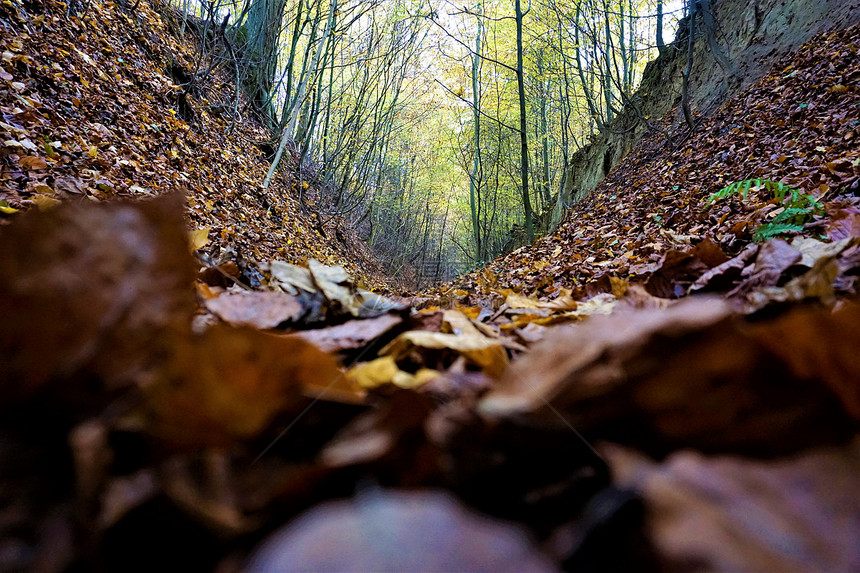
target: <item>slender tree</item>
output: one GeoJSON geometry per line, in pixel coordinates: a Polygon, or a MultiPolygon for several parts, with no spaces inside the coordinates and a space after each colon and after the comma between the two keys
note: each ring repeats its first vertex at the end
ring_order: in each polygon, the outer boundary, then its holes
{"type": "Polygon", "coordinates": [[[535,236],[534,219],[530,198],[529,187],[529,160],[525,89],[523,58],[523,23],[524,15],[521,5],[521,0],[515,0],[516,39],[517,61],[516,71],[519,105],[521,153],[521,190],[524,213],[526,233],[529,242],[533,241],[535,236]]]}
{"type": "Polygon", "coordinates": [[[480,79],[480,69],[482,41],[483,17],[483,2],[479,0],[477,6],[477,27],[474,52],[472,56],[471,78],[472,82],[474,138],[473,155],[473,163],[469,179],[470,197],[470,209],[472,228],[474,255],[474,261],[479,262],[483,259],[479,206],[479,197],[481,181],[481,119],[480,110],[481,106],[480,79]]]}

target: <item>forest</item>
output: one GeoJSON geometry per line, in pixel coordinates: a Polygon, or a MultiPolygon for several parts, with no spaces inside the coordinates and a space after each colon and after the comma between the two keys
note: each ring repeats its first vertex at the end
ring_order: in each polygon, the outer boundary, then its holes
{"type": "Polygon", "coordinates": [[[0,17],[0,571],[851,571],[860,570],[860,61],[860,6],[850,0],[3,0],[0,17]]]}
{"type": "MultiPolygon", "coordinates": [[[[549,230],[550,216],[564,182],[567,158],[597,131],[605,131],[623,106],[632,99],[646,63],[661,51],[686,48],[668,44],[688,10],[685,2],[590,1],[570,4],[482,2],[470,7],[418,1],[316,2],[259,1],[236,4],[218,1],[209,3],[184,2],[182,32],[190,25],[201,38],[195,81],[202,81],[230,57],[248,106],[273,133],[271,165],[261,185],[267,188],[285,157],[320,190],[313,207],[326,217],[343,217],[386,265],[387,275],[427,285],[453,277],[549,230]]],[[[239,94],[222,104],[238,112],[239,94]]]]}

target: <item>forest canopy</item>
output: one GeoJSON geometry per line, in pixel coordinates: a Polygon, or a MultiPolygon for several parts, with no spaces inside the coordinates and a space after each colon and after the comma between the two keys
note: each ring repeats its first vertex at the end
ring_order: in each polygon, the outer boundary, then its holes
{"type": "Polygon", "coordinates": [[[240,110],[237,92],[234,112],[253,111],[272,131],[272,166],[262,182],[266,188],[279,169],[291,169],[320,186],[319,196],[305,199],[325,216],[346,217],[396,276],[408,271],[425,282],[450,278],[521,244],[549,228],[548,213],[558,200],[569,156],[607,126],[633,96],[646,63],[662,51],[688,9],[684,0],[597,0],[516,2],[476,0],[463,4],[447,0],[248,0],[244,2],[177,0],[183,14],[214,41],[200,45],[230,62],[248,104],[240,110]]]}

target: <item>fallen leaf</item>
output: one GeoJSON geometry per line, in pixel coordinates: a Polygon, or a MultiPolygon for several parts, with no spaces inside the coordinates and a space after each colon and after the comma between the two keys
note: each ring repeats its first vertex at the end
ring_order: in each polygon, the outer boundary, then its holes
{"type": "Polygon", "coordinates": [[[368,389],[373,389],[391,383],[397,373],[400,371],[393,356],[384,356],[368,362],[361,363],[349,369],[346,374],[347,378],[361,388],[368,389]]]}
{"type": "Polygon", "coordinates": [[[477,335],[468,336],[420,331],[410,331],[400,335],[380,351],[381,355],[389,356],[396,360],[406,357],[414,347],[432,350],[450,350],[462,355],[474,364],[478,366],[488,375],[492,377],[499,377],[508,365],[507,351],[499,340],[477,335]]]}
{"type": "Polygon", "coordinates": [[[541,572],[553,571],[555,567],[533,547],[525,532],[517,526],[491,520],[470,510],[447,493],[436,491],[401,492],[397,491],[366,492],[353,500],[328,502],[309,511],[271,536],[253,555],[248,568],[253,571],[277,571],[286,563],[299,570],[418,571],[515,570],[541,572]],[[396,551],[380,551],[379,546],[396,547],[396,551]],[[449,551],[449,547],[458,547],[457,551],[449,551]],[[331,539],[340,540],[332,546],[331,539]]]}
{"type": "Polygon", "coordinates": [[[38,209],[43,211],[48,210],[55,207],[61,203],[60,201],[54,198],[45,195],[37,194],[30,199],[37,205],[38,209]]]}
{"type": "Polygon", "coordinates": [[[309,293],[317,292],[317,288],[314,283],[310,272],[308,269],[280,261],[275,260],[271,262],[270,267],[271,274],[288,293],[294,295],[298,295],[302,291],[309,293]]]}
{"type": "Polygon", "coordinates": [[[0,200],[0,213],[11,214],[19,212],[19,209],[14,208],[8,205],[7,201],[5,200],[0,200]]]}
{"type": "Polygon", "coordinates": [[[304,312],[303,306],[298,299],[286,293],[278,292],[255,291],[247,292],[224,293],[217,297],[205,301],[205,307],[214,314],[229,324],[237,327],[248,326],[262,330],[276,328],[283,323],[296,321],[304,312]]]}
{"type": "Polygon", "coordinates": [[[204,227],[189,232],[189,247],[192,252],[199,250],[204,246],[209,243],[209,237],[210,227],[204,227]]]}
{"type": "Polygon", "coordinates": [[[312,343],[325,352],[335,352],[360,348],[389,332],[396,327],[403,323],[403,319],[393,314],[386,314],[375,318],[349,321],[341,325],[295,332],[287,336],[298,337],[312,343]]]}
{"type": "Polygon", "coordinates": [[[648,509],[647,530],[668,569],[685,569],[693,561],[699,570],[720,571],[852,571],[860,568],[860,555],[856,550],[860,534],[856,520],[859,511],[860,483],[856,478],[860,463],[860,439],[856,438],[846,446],[811,449],[789,458],[762,460],[726,456],[710,457],[688,450],[674,453],[662,462],[656,462],[634,451],[609,444],[600,448],[610,465],[620,487],[633,490],[643,497],[648,509]]]}
{"type": "Polygon", "coordinates": [[[301,392],[303,383],[314,384],[318,381],[333,381],[341,376],[336,359],[302,340],[279,337],[252,330],[217,326],[209,329],[201,336],[176,343],[170,360],[159,379],[146,387],[146,402],[143,408],[146,431],[176,447],[198,447],[206,445],[224,445],[255,436],[264,429],[277,413],[300,407],[306,400],[301,392]]]}
{"type": "MultiPolygon", "coordinates": [[[[855,358],[854,337],[834,328],[813,330],[810,324],[788,331],[789,318],[762,324],[753,331],[733,316],[728,306],[720,300],[702,297],[685,299],[662,310],[619,313],[553,329],[553,336],[538,344],[515,363],[478,405],[478,411],[491,421],[518,420],[525,424],[551,425],[565,433],[570,424],[587,437],[594,432],[660,456],[677,447],[692,447],[705,451],[773,455],[839,439],[851,430],[847,411],[834,399],[836,386],[857,396],[856,384],[850,381],[860,375],[860,364],[855,358]],[[793,345],[786,343],[787,338],[804,341],[796,348],[820,347],[818,364],[831,359],[837,367],[818,373],[808,370],[793,375],[794,363],[786,358],[793,345]],[[774,351],[775,344],[783,344],[786,350],[774,351]]],[[[839,320],[857,320],[858,309],[854,307],[839,320]]],[[[813,314],[826,325],[828,313],[813,314]]]]}
{"type": "Polygon", "coordinates": [[[19,164],[23,169],[34,170],[39,170],[47,168],[47,164],[42,158],[33,156],[25,156],[19,160],[19,164]]]}
{"type": "Polygon", "coordinates": [[[171,354],[175,336],[188,334],[195,304],[191,285],[194,279],[193,264],[187,252],[181,195],[174,195],[147,202],[116,202],[104,205],[64,204],[43,213],[35,210],[17,216],[15,224],[0,228],[0,297],[4,302],[3,319],[0,324],[0,379],[18,382],[4,386],[1,395],[25,396],[49,382],[62,382],[61,386],[74,393],[72,380],[96,379],[110,388],[123,387],[159,368],[160,360],[171,354]]]}

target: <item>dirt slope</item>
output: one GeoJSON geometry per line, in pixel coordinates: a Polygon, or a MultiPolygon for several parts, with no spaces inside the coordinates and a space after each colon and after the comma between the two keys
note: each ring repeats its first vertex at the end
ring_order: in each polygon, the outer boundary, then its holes
{"type": "MultiPolygon", "coordinates": [[[[666,252],[711,238],[732,256],[749,244],[758,225],[769,221],[781,207],[767,188],[754,189],[744,201],[736,196],[707,205],[708,197],[730,183],[753,178],[764,178],[783,183],[818,198],[827,212],[815,216],[804,233],[811,236],[825,235],[839,221],[845,221],[860,192],[860,57],[860,25],[847,30],[816,36],[795,53],[778,62],[767,76],[731,100],[710,117],[702,120],[696,132],[677,149],[669,148],[662,136],[652,136],[620,163],[587,199],[574,205],[556,231],[533,244],[496,260],[487,267],[501,285],[528,293],[551,296],[561,287],[582,288],[609,275],[645,281],[666,252]]],[[[481,281],[475,272],[454,283],[456,287],[469,290],[481,281]]]]}
{"type": "MultiPolygon", "coordinates": [[[[760,0],[753,2],[742,0],[723,0],[711,3],[717,30],[709,33],[704,22],[699,19],[690,82],[690,99],[693,112],[709,115],[730,97],[762,78],[775,63],[797,49],[816,34],[826,30],[847,28],[860,22],[860,6],[851,0],[760,0]],[[711,41],[722,53],[718,57],[711,48],[711,41]]],[[[684,121],[679,109],[682,87],[682,77],[687,65],[688,27],[682,27],[675,40],[662,55],[648,64],[640,86],[633,98],[639,110],[627,106],[612,124],[610,133],[597,135],[584,147],[571,156],[560,203],[553,212],[553,223],[559,223],[563,213],[561,207],[587,197],[611,169],[616,166],[647,134],[647,127],[639,121],[639,114],[655,119],[670,116],[677,125],[684,121]]]]}
{"type": "Polygon", "coordinates": [[[194,48],[195,26],[186,25],[184,41],[176,40],[182,25],[174,10],[161,2],[64,4],[53,0],[15,1],[0,3],[0,18],[5,29],[0,36],[0,201],[5,201],[0,225],[14,217],[14,209],[49,208],[58,201],[108,200],[117,197],[145,198],[175,191],[187,193],[191,229],[210,229],[202,254],[250,262],[242,267],[247,281],[254,282],[254,261],[267,262],[275,258],[297,263],[313,257],[328,263],[340,263],[372,285],[382,283],[380,267],[356,237],[337,220],[324,221],[298,201],[299,194],[312,195],[315,190],[303,181],[280,178],[264,193],[259,186],[269,165],[261,148],[268,135],[243,113],[245,102],[235,104],[241,115],[233,122],[234,89],[230,75],[222,69],[204,75],[212,61],[198,58],[194,48]]]}

